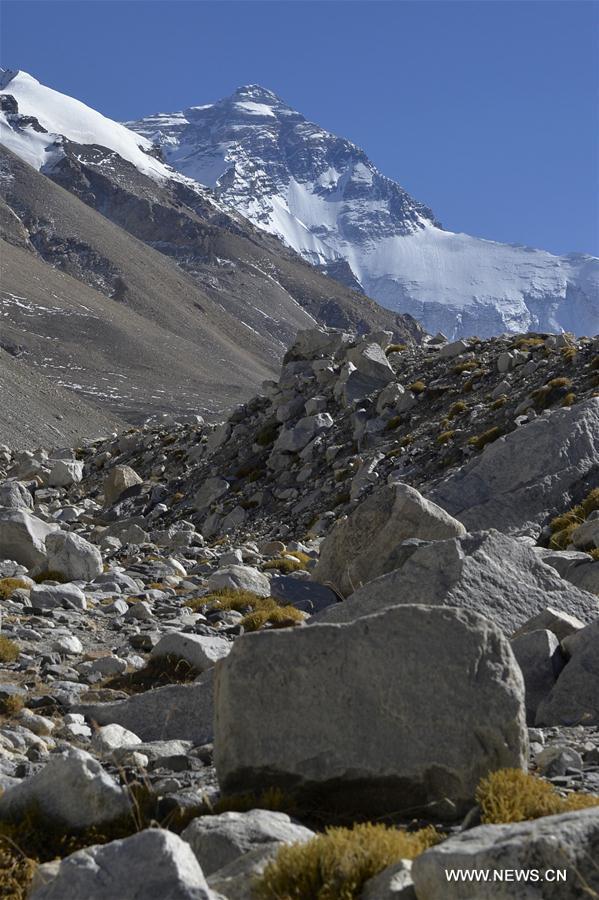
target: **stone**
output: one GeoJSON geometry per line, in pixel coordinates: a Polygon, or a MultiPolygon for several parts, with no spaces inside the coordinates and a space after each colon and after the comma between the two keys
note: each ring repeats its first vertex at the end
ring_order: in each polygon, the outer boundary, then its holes
{"type": "Polygon", "coordinates": [[[83,651],[83,645],[77,636],[73,634],[61,634],[52,641],[52,649],[62,655],[80,655],[83,651]]]}
{"type": "Polygon", "coordinates": [[[38,611],[48,611],[56,608],[77,609],[85,609],[87,605],[86,597],[84,593],[77,585],[68,583],[55,585],[44,584],[33,586],[30,591],[30,599],[33,610],[38,611]]]}
{"type": "Polygon", "coordinates": [[[31,492],[24,483],[15,480],[9,480],[0,484],[0,507],[15,509],[20,509],[29,510],[33,509],[33,497],[31,492]]]}
{"type": "Polygon", "coordinates": [[[319,561],[313,572],[313,580],[322,583],[329,583],[345,597],[366,583],[396,567],[394,553],[401,542],[409,537],[430,540],[441,540],[466,533],[465,528],[442,509],[424,498],[416,489],[397,481],[374,491],[346,518],[338,521],[322,544],[319,561]]]}
{"type": "Polygon", "coordinates": [[[58,530],[59,526],[54,524],[49,524],[32,515],[22,508],[0,509],[0,560],[6,559],[15,561],[30,569],[43,567],[46,563],[46,541],[47,537],[58,530]]]}
{"type": "Polygon", "coordinates": [[[247,812],[226,812],[219,815],[205,816],[194,819],[181,834],[182,838],[189,843],[204,872],[208,876],[232,862],[242,855],[266,844],[300,843],[310,839],[315,835],[311,830],[293,822],[287,814],[267,810],[253,809],[247,812]]]}
{"type": "Polygon", "coordinates": [[[574,616],[551,607],[547,607],[527,621],[519,628],[515,631],[513,637],[515,638],[528,632],[546,629],[554,634],[560,642],[570,635],[575,634],[585,627],[585,623],[574,616]]]}
{"type": "Polygon", "coordinates": [[[212,669],[205,671],[193,684],[169,685],[133,695],[124,700],[93,704],[78,703],[73,709],[99,725],[118,724],[138,735],[143,741],[190,740],[196,745],[207,743],[213,739],[213,690],[212,669]]]}
{"type": "Polygon", "coordinates": [[[59,823],[67,829],[81,829],[113,820],[129,812],[130,806],[126,793],[90,754],[81,750],[71,749],[67,756],[53,756],[41,770],[0,795],[0,820],[9,821],[17,820],[34,806],[55,825],[59,823]]]}
{"type": "Polygon", "coordinates": [[[280,576],[274,575],[270,587],[270,594],[282,603],[291,605],[311,615],[339,602],[340,597],[330,588],[312,581],[284,575],[280,576]]]}
{"type": "Polygon", "coordinates": [[[68,487],[82,481],[83,473],[83,462],[78,460],[59,459],[52,461],[51,468],[47,480],[48,485],[55,487],[68,487]]]}
{"type": "Polygon", "coordinates": [[[129,465],[115,465],[109,472],[104,480],[103,491],[106,506],[112,506],[121,496],[126,491],[130,488],[143,482],[140,477],[129,465]]]}
{"type": "Polygon", "coordinates": [[[574,568],[583,563],[589,562],[589,555],[581,551],[564,550],[560,551],[536,546],[535,550],[546,564],[551,566],[564,578],[568,578],[568,573],[574,568]]]}
{"type": "Polygon", "coordinates": [[[205,480],[193,498],[193,504],[196,509],[200,511],[204,510],[221,497],[229,490],[230,486],[229,482],[225,479],[221,477],[210,477],[205,480]]]}
{"type": "Polygon", "coordinates": [[[582,771],[583,763],[581,755],[575,749],[571,747],[556,744],[547,747],[536,756],[535,762],[538,769],[541,774],[549,778],[557,776],[565,775],[568,769],[577,769],[582,771]]]}
{"type": "Polygon", "coordinates": [[[571,657],[560,674],[555,685],[550,693],[541,703],[538,709],[535,724],[539,726],[560,725],[599,725],[599,620],[578,632],[569,639],[567,650],[571,657]]]}
{"type": "Polygon", "coordinates": [[[207,586],[209,590],[228,588],[235,590],[246,590],[251,591],[261,597],[270,597],[270,580],[254,567],[243,565],[230,565],[219,569],[210,575],[207,582],[207,586]]]}
{"type": "Polygon", "coordinates": [[[378,874],[365,883],[359,900],[417,900],[411,876],[412,860],[401,859],[378,874]]]}
{"type": "Polygon", "coordinates": [[[378,343],[365,343],[349,349],[346,352],[346,359],[353,364],[358,372],[368,378],[372,379],[376,382],[387,384],[395,381],[395,375],[386,355],[378,343]]]}
{"type": "Polygon", "coordinates": [[[469,344],[463,340],[458,340],[441,347],[438,352],[438,357],[449,359],[459,356],[470,350],[469,344]]]}
{"type": "Polygon", "coordinates": [[[572,407],[557,409],[532,421],[490,444],[469,462],[430,491],[427,496],[465,524],[469,530],[495,528],[504,531],[539,528],[553,510],[567,508],[570,494],[596,467],[599,456],[599,398],[591,398],[572,407]]]}
{"type": "Polygon", "coordinates": [[[187,843],[170,831],[159,829],[146,829],[130,837],[104,844],[87,847],[64,858],[58,864],[52,863],[40,867],[30,900],[116,900],[137,900],[141,897],[163,900],[219,900],[208,885],[200,867],[187,843]]]}
{"type": "Polygon", "coordinates": [[[599,596],[599,559],[578,565],[568,570],[566,577],[568,581],[580,589],[599,596]]]}
{"type": "Polygon", "coordinates": [[[526,714],[528,724],[534,725],[537,709],[540,703],[551,691],[564,664],[564,660],[560,648],[558,638],[549,630],[537,630],[523,633],[511,641],[512,650],[524,677],[526,714]]]}
{"type": "Polygon", "coordinates": [[[333,424],[333,420],[329,413],[318,413],[318,414],[301,418],[294,426],[281,430],[273,448],[274,453],[298,453],[302,450],[319,434],[329,429],[333,424]]]}
{"type": "Polygon", "coordinates": [[[217,636],[209,636],[176,632],[170,632],[163,635],[151,652],[151,657],[155,657],[171,655],[183,659],[200,672],[213,667],[218,660],[223,658],[229,653],[232,646],[231,642],[217,636]]]}
{"type": "Polygon", "coordinates": [[[472,807],[475,788],[483,775],[500,767],[525,767],[528,747],[525,724],[523,680],[508,643],[494,624],[469,611],[440,607],[402,606],[343,625],[318,625],[307,628],[258,632],[241,637],[215,671],[215,763],[221,788],[225,793],[277,787],[297,793],[305,802],[361,811],[366,815],[397,814],[458,817],[472,807]]]}
{"type": "Polygon", "coordinates": [[[47,564],[50,571],[59,573],[68,581],[80,581],[89,582],[103,571],[103,563],[100,550],[78,534],[59,531],[49,535],[46,539],[47,564]]]}
{"type": "Polygon", "coordinates": [[[470,609],[492,619],[509,636],[530,619],[544,610],[548,603],[588,622],[599,615],[599,603],[593,595],[578,590],[558,576],[554,569],[545,565],[527,544],[493,530],[440,541],[416,544],[409,542],[398,547],[389,562],[390,572],[366,584],[341,603],[326,609],[313,620],[319,622],[346,621],[396,605],[410,603],[455,606],[470,609]]]}
{"type": "Polygon", "coordinates": [[[571,541],[577,549],[586,550],[591,550],[599,547],[599,517],[591,517],[574,530],[571,536],[571,541]]]}
{"type": "Polygon", "coordinates": [[[102,755],[106,755],[110,754],[115,750],[124,747],[130,747],[134,745],[141,744],[141,739],[134,733],[117,724],[113,723],[98,728],[94,733],[91,742],[91,749],[102,755]]]}
{"type": "Polygon", "coordinates": [[[427,900],[472,900],[513,898],[517,900],[528,898],[542,900],[579,900],[588,893],[590,897],[599,890],[599,870],[596,861],[599,856],[599,807],[576,812],[542,818],[517,824],[479,826],[458,834],[427,850],[412,862],[412,875],[417,897],[427,900]],[[530,882],[525,888],[517,881],[488,883],[482,892],[478,879],[449,881],[446,874],[448,870],[518,872],[532,868],[540,870],[566,870],[567,879],[556,883],[530,882]]]}
{"type": "Polygon", "coordinates": [[[256,900],[253,885],[255,878],[263,872],[266,867],[276,856],[280,845],[275,843],[267,843],[241,856],[208,877],[208,884],[219,896],[228,900],[256,900]]]}

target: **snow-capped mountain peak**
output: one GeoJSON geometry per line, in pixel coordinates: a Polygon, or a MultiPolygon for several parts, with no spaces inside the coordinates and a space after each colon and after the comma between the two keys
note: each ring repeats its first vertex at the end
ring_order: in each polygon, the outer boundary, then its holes
{"type": "Polygon", "coordinates": [[[508,245],[443,230],[432,211],[379,171],[361,148],[309,121],[269,89],[249,83],[219,101],[173,113],[149,116],[126,126],[160,146],[166,159],[175,169],[212,188],[223,201],[262,228],[274,234],[314,264],[369,294],[387,307],[416,316],[429,331],[443,330],[451,336],[477,333],[483,336],[510,330],[571,330],[595,334],[599,329],[599,260],[583,255],[556,256],[545,251],[508,245]]]}

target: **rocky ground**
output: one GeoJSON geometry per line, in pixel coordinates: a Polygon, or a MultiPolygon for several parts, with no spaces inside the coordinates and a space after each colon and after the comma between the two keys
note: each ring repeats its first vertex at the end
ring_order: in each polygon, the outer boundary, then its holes
{"type": "Polygon", "coordinates": [[[175,426],[165,418],[74,448],[21,451],[0,447],[0,786],[0,854],[7,897],[71,900],[136,898],[140,879],[149,898],[372,898],[522,897],[522,885],[447,884],[445,867],[557,866],[547,847],[559,841],[570,877],[566,885],[530,885],[530,897],[579,897],[582,883],[599,892],[594,856],[599,852],[599,812],[586,797],[599,791],[599,341],[547,334],[448,343],[440,334],[418,346],[393,345],[388,331],[362,336],[317,329],[301,332],[285,358],[280,376],[218,426],[195,417],[175,426]],[[349,887],[276,887],[271,864],[281,846],[313,840],[326,826],[379,822],[410,838],[432,824],[444,840],[410,861],[417,851],[398,851],[349,887]],[[525,804],[520,787],[488,804],[479,786],[492,772],[529,771],[546,792],[542,804],[525,804]]]}

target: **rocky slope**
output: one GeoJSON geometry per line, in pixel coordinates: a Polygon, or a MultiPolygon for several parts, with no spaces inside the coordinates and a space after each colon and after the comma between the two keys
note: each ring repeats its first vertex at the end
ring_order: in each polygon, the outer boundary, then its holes
{"type": "MultiPolygon", "coordinates": [[[[179,900],[251,898],[255,874],[264,873],[260,897],[276,898],[275,870],[266,868],[285,844],[306,842],[326,824],[385,819],[408,842],[374,882],[361,879],[350,896],[382,900],[400,872],[405,897],[495,896],[491,893],[449,893],[443,867],[515,869],[534,857],[544,869],[557,865],[542,849],[559,842],[568,879],[564,897],[579,897],[581,883],[599,889],[594,859],[599,838],[599,814],[588,794],[599,793],[599,559],[599,342],[542,334],[470,342],[434,340],[401,349],[382,331],[365,336],[308,328],[287,352],[280,375],[219,425],[151,423],[58,452],[3,450],[0,459],[0,604],[2,615],[0,690],[0,863],[16,897],[35,867],[1,841],[8,835],[38,867],[30,894],[36,900],[133,900],[142,877],[148,895],[179,900]],[[410,839],[431,843],[431,833],[413,830],[433,823],[444,840],[410,864],[410,839]],[[524,790],[543,794],[522,818],[556,814],[513,825],[524,790]],[[490,777],[509,798],[490,806],[481,787],[490,777]]],[[[522,885],[512,884],[503,896],[519,898],[522,885]]]]}
{"type": "Polygon", "coordinates": [[[444,231],[431,210],[410,196],[400,185],[380,173],[360,148],[312,123],[269,90],[248,84],[222,100],[172,113],[160,113],[126,125],[159,147],[165,158],[178,172],[214,189],[220,201],[241,213],[261,228],[283,239],[288,245],[344,283],[358,287],[390,309],[412,314],[432,333],[440,329],[451,336],[488,335],[534,329],[594,334],[599,330],[599,260],[579,253],[561,257],[539,250],[444,231]]]}

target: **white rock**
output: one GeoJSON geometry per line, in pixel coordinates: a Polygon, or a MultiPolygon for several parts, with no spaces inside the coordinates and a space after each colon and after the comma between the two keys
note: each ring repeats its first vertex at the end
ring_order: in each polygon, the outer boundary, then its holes
{"type": "Polygon", "coordinates": [[[49,569],[53,572],[57,572],[70,581],[75,581],[79,580],[87,582],[92,580],[103,571],[103,563],[100,551],[85,539],[78,534],[59,531],[51,534],[46,538],[46,549],[49,569]]]}
{"type": "Polygon", "coordinates": [[[232,646],[231,642],[216,636],[199,635],[191,633],[170,632],[163,635],[151,652],[151,657],[157,657],[171,655],[183,659],[200,672],[212,667],[220,659],[224,658],[230,651],[232,646]]]}

